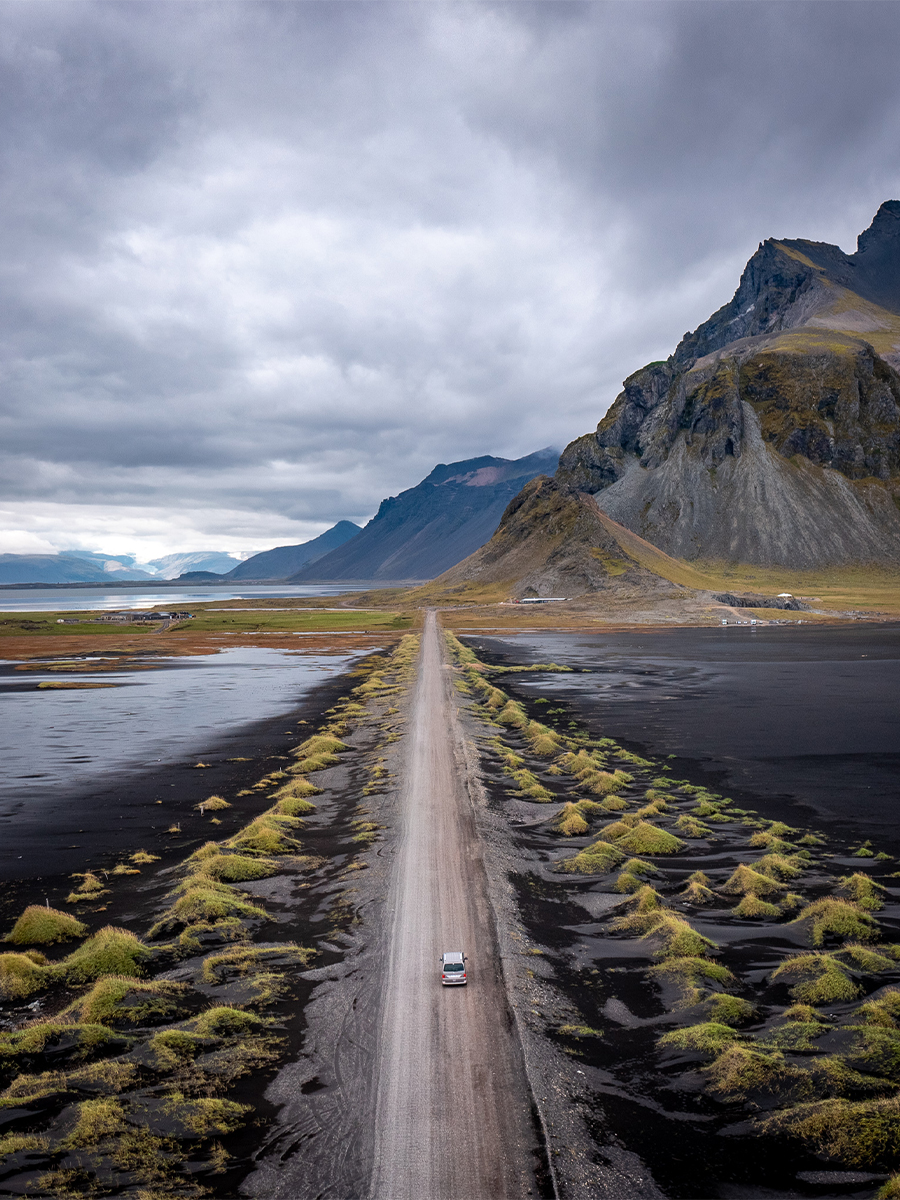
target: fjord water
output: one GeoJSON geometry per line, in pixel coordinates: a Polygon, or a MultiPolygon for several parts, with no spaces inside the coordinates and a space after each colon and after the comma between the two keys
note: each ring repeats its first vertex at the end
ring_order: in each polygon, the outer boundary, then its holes
{"type": "Polygon", "coordinates": [[[850,626],[734,626],[715,628],[642,629],[593,633],[537,632],[490,638],[473,636],[466,641],[507,663],[555,662],[573,667],[575,674],[513,677],[515,688],[534,696],[567,700],[596,736],[609,736],[655,756],[675,755],[674,774],[683,776],[695,768],[715,788],[757,804],[767,815],[828,823],[900,851],[900,625],[857,624],[850,626]]]}
{"type": "MultiPolygon", "coordinates": [[[[151,581],[143,586],[118,588],[107,587],[0,588],[0,611],[12,612],[39,611],[52,612],[142,609],[162,605],[180,608],[186,605],[238,599],[253,599],[320,597],[372,589],[372,582],[307,585],[244,585],[233,581],[220,585],[169,587],[155,587],[151,581]]],[[[401,586],[390,582],[379,582],[378,587],[401,586]]]]}

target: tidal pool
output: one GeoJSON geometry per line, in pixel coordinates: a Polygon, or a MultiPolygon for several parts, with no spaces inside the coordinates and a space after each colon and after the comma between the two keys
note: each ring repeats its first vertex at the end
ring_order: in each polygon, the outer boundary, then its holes
{"type": "Polygon", "coordinates": [[[846,626],[687,628],[581,634],[543,631],[492,638],[472,635],[465,641],[506,663],[552,661],[574,667],[576,674],[510,677],[503,683],[532,696],[565,699],[594,734],[622,740],[657,756],[673,755],[675,774],[699,769],[718,790],[758,800],[777,816],[799,804],[815,810],[804,817],[842,824],[866,837],[900,848],[900,624],[846,626]]]}
{"type": "Polygon", "coordinates": [[[174,658],[150,669],[127,667],[100,672],[15,670],[16,663],[0,663],[0,876],[35,874],[47,854],[69,871],[94,848],[108,844],[110,832],[145,838],[174,818],[180,820],[197,800],[226,786],[229,755],[281,754],[303,736],[295,724],[300,706],[337,681],[359,653],[308,653],[240,646],[210,655],[174,658]],[[39,689],[40,683],[112,683],[119,686],[86,690],[39,689]],[[186,769],[209,758],[211,769],[186,769]],[[63,846],[69,853],[58,859],[63,846]]]}

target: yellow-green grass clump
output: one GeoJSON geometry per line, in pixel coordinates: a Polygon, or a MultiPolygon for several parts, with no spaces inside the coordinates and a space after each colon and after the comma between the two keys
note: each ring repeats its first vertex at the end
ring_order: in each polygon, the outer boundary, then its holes
{"type": "Polygon", "coordinates": [[[269,811],[252,821],[225,843],[226,848],[266,856],[290,853],[300,848],[300,842],[289,835],[288,830],[295,828],[300,824],[299,820],[286,814],[280,814],[269,811]]]}
{"type": "Polygon", "coordinates": [[[833,954],[820,952],[795,955],[784,961],[773,973],[772,980],[794,981],[790,987],[791,996],[798,1002],[809,1005],[817,1005],[853,1001],[862,989],[849,977],[847,966],[833,954]]]}
{"type": "Polygon", "coordinates": [[[523,731],[533,753],[540,757],[548,758],[558,754],[560,750],[560,742],[559,735],[552,729],[536,721],[531,721],[523,731]]]}
{"type": "Polygon", "coordinates": [[[580,836],[589,832],[589,826],[576,803],[566,803],[557,815],[553,823],[554,827],[566,836],[580,836]]]}
{"type": "Polygon", "coordinates": [[[767,829],[761,830],[751,836],[748,844],[754,848],[764,848],[771,853],[788,854],[795,852],[796,848],[791,842],[784,839],[781,832],[794,832],[781,823],[775,823],[767,829]]]}
{"type": "Polygon", "coordinates": [[[710,949],[715,949],[715,943],[695,930],[685,918],[668,910],[658,910],[652,923],[642,937],[659,939],[660,944],[655,953],[656,957],[681,959],[705,956],[710,949]]]}
{"type": "Polygon", "coordinates": [[[649,968],[649,975],[675,985],[682,992],[678,1007],[689,1007],[698,1003],[703,999],[704,991],[711,983],[724,986],[732,982],[734,977],[727,967],[708,958],[698,955],[681,957],[670,957],[649,968]]]}
{"type": "Polygon", "coordinates": [[[154,862],[159,861],[160,856],[154,855],[142,849],[130,856],[130,861],[138,865],[147,865],[154,862]]]}
{"type": "Polygon", "coordinates": [[[660,1048],[703,1055],[712,1058],[720,1054],[723,1049],[733,1043],[740,1035],[729,1025],[712,1020],[695,1025],[675,1030],[663,1035],[658,1042],[660,1048]]]}
{"type": "Polygon", "coordinates": [[[675,824],[684,837],[701,839],[709,837],[712,832],[707,824],[702,822],[690,814],[682,814],[677,820],[675,824]]]}
{"type": "Polygon", "coordinates": [[[67,896],[67,903],[76,903],[94,901],[108,894],[101,880],[91,872],[75,874],[72,878],[81,879],[80,885],[67,896]]]}
{"type": "Polygon", "coordinates": [[[635,855],[655,855],[676,853],[684,847],[685,843],[670,832],[648,822],[642,820],[614,836],[607,830],[607,836],[618,846],[635,855]]]}
{"type": "Polygon", "coordinates": [[[157,937],[162,933],[198,924],[213,924],[231,919],[246,919],[269,920],[265,910],[241,897],[228,885],[193,875],[181,887],[181,893],[169,909],[150,931],[150,938],[157,937]]]}
{"type": "Polygon", "coordinates": [[[202,812],[209,811],[220,811],[231,807],[230,803],[220,796],[213,795],[193,806],[202,812]]]}
{"type": "Polygon", "coordinates": [[[867,1024],[892,1028],[897,1027],[900,1022],[900,990],[893,987],[882,992],[877,996],[869,1000],[857,1010],[857,1016],[867,1024]]]}
{"type": "Polygon", "coordinates": [[[628,806],[626,801],[619,796],[611,795],[606,797],[600,804],[600,808],[604,811],[611,812],[619,812],[625,810],[628,806]]]}
{"type": "Polygon", "coordinates": [[[882,1186],[875,1194],[875,1200],[900,1200],[900,1174],[893,1174],[882,1186]]]}
{"type": "Polygon", "coordinates": [[[884,904],[882,897],[886,889],[879,883],[863,872],[856,872],[849,876],[840,877],[840,890],[849,895],[859,907],[868,911],[878,911],[883,908],[884,904]]]}
{"type": "Polygon", "coordinates": [[[798,1105],[763,1119],[759,1126],[763,1133],[785,1134],[798,1140],[815,1154],[851,1167],[861,1167],[871,1170],[874,1165],[894,1161],[900,1149],[900,1095],[887,1098],[855,1101],[836,1098],[798,1105]]]}
{"type": "Polygon", "coordinates": [[[659,892],[649,884],[643,884],[628,902],[631,909],[629,914],[617,918],[609,925],[612,930],[644,934],[655,926],[663,909],[663,901],[659,892]]]}
{"type": "Polygon", "coordinates": [[[560,861],[557,865],[557,870],[568,873],[593,874],[606,874],[624,860],[626,856],[621,850],[605,841],[600,840],[587,847],[571,858],[560,861]]]}
{"type": "Polygon", "coordinates": [[[4,940],[17,945],[45,945],[83,937],[88,933],[88,927],[72,915],[45,906],[33,905],[26,908],[4,940]]]}
{"type": "Polygon", "coordinates": [[[756,1011],[752,1003],[742,998],[725,993],[716,993],[709,997],[706,1006],[709,1020],[726,1025],[736,1025],[743,1024],[753,1019],[756,1011]]]}
{"type": "Polygon", "coordinates": [[[633,782],[633,777],[627,773],[620,771],[610,772],[599,770],[583,777],[582,782],[594,795],[607,796],[616,794],[624,787],[633,782]]]}
{"type": "Polygon", "coordinates": [[[0,996],[9,1000],[19,1000],[44,989],[52,980],[46,957],[37,951],[0,953],[0,996]]]}
{"type": "Polygon", "coordinates": [[[714,802],[704,798],[699,801],[694,807],[691,814],[696,818],[703,818],[708,821],[726,823],[731,819],[720,811],[720,802],[714,802]]]}
{"type": "Polygon", "coordinates": [[[497,713],[494,719],[497,723],[514,728],[523,729],[528,725],[529,720],[523,706],[514,700],[509,700],[501,711],[497,713]]]}
{"type": "Polygon", "coordinates": [[[803,860],[798,860],[793,857],[787,857],[779,853],[771,852],[761,857],[754,865],[757,872],[768,875],[778,879],[786,880],[798,877],[809,865],[803,860]]]}
{"type": "Polygon", "coordinates": [[[510,776],[516,783],[520,793],[529,799],[543,803],[553,800],[553,793],[542,784],[533,773],[524,768],[510,772],[510,776]]]}
{"type": "Polygon", "coordinates": [[[205,876],[218,882],[237,883],[269,877],[278,872],[278,864],[272,859],[261,857],[222,852],[210,855],[202,859],[194,878],[205,876]]]}
{"type": "Polygon", "coordinates": [[[712,902],[715,898],[715,893],[708,887],[710,880],[703,871],[697,870],[690,875],[683,891],[679,894],[679,898],[691,904],[706,904],[712,902]]]}
{"type": "Polygon", "coordinates": [[[706,1069],[709,1091],[727,1101],[745,1100],[754,1096],[780,1096],[798,1089],[805,1090],[809,1088],[809,1078],[806,1072],[785,1062],[784,1056],[778,1051],[763,1051],[742,1042],[733,1041],[706,1069]]]}
{"type": "Polygon", "coordinates": [[[127,1041],[118,1037],[103,1025],[95,1023],[80,1023],[72,1024],[58,1020],[42,1020],[16,1031],[10,1032],[0,1032],[0,1061],[40,1054],[63,1038],[72,1043],[71,1057],[76,1060],[88,1056],[98,1049],[117,1041],[122,1045],[128,1045],[127,1041]]]}
{"type": "Polygon", "coordinates": [[[731,894],[750,894],[758,897],[765,896],[775,891],[783,889],[785,885],[770,876],[758,872],[747,864],[740,863],[723,886],[722,891],[731,894]]]}
{"type": "Polygon", "coordinates": [[[814,1049],[813,1042],[820,1037],[831,1030],[832,1026],[821,1019],[821,1015],[815,1007],[803,1004],[795,1004],[784,1012],[784,1023],[776,1027],[768,1033],[764,1040],[765,1047],[780,1050],[806,1052],[814,1049]]]}
{"type": "Polygon", "coordinates": [[[781,909],[776,905],[764,900],[752,893],[748,892],[742,898],[738,905],[731,910],[733,914],[742,919],[772,919],[781,915],[781,909]]]}
{"type": "Polygon", "coordinates": [[[104,975],[132,976],[136,977],[144,974],[144,967],[152,952],[132,932],[113,926],[105,926],[53,967],[54,974],[71,986],[91,982],[104,975]]]}
{"type": "Polygon", "coordinates": [[[831,897],[825,897],[805,907],[791,923],[808,925],[811,942],[815,946],[822,946],[827,936],[846,940],[850,939],[868,941],[876,937],[878,926],[869,914],[855,903],[831,897]]]}
{"type": "Polygon", "coordinates": [[[64,1011],[63,1016],[76,1016],[80,1022],[90,1025],[114,1026],[118,1024],[133,1025],[156,1024],[177,1017],[180,1011],[179,1000],[189,989],[186,984],[163,980],[143,981],[128,977],[110,975],[98,979],[89,991],[77,999],[64,1011]]]}
{"type": "Polygon", "coordinates": [[[202,1098],[188,1099],[180,1092],[174,1092],[165,1100],[164,1108],[168,1116],[185,1127],[187,1131],[199,1137],[223,1136],[234,1131],[242,1124],[246,1115],[252,1111],[252,1106],[217,1098],[202,1098]]]}
{"type": "Polygon", "coordinates": [[[227,1038],[253,1033],[262,1027],[263,1021],[253,1013],[227,1006],[218,1005],[206,1010],[197,1017],[193,1023],[196,1032],[205,1037],[227,1038]]]}

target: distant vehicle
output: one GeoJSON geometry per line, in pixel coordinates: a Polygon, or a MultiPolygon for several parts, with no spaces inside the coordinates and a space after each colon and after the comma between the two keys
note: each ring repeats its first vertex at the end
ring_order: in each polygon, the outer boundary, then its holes
{"type": "Polygon", "coordinates": [[[441,958],[441,979],[442,985],[467,985],[467,974],[465,964],[468,958],[460,951],[444,952],[441,958]]]}

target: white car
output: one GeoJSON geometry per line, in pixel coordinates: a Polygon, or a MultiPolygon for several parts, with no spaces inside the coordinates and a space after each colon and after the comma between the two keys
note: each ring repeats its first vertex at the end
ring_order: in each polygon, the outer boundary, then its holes
{"type": "Polygon", "coordinates": [[[466,956],[460,951],[445,952],[441,957],[441,979],[442,985],[467,985],[466,956]]]}

